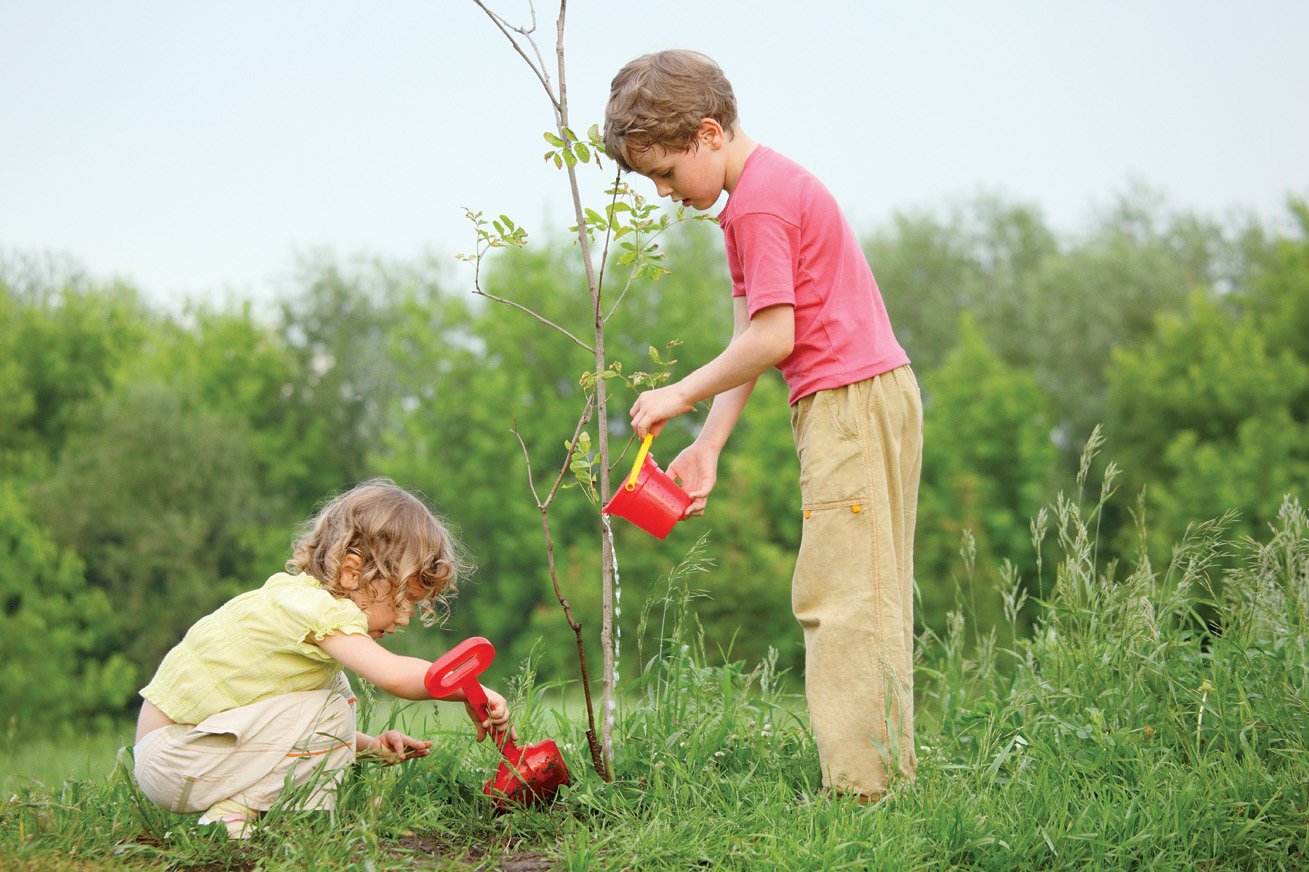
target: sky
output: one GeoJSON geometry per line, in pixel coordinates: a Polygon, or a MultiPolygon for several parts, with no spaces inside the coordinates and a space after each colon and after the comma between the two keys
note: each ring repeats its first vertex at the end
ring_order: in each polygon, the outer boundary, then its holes
{"type": "MultiPolygon", "coordinates": [[[[473,0],[314,1],[11,0],[0,5],[0,255],[69,258],[93,277],[128,279],[151,301],[269,299],[291,287],[299,260],[320,255],[449,260],[452,282],[471,281],[453,257],[474,247],[464,209],[508,215],[539,238],[562,232],[572,212],[566,177],[541,159],[554,118],[541,83],[473,0]]],[[[1073,0],[1022,2],[796,0],[572,0],[565,23],[565,80],[572,128],[601,123],[610,79],[633,56],[666,48],[694,48],[715,57],[733,83],[745,132],[807,166],[831,189],[860,234],[887,226],[897,213],[940,213],[985,195],[1039,208],[1055,231],[1074,235],[1136,185],[1146,186],[1173,208],[1220,218],[1244,213],[1283,222],[1288,195],[1309,196],[1309,4],[1300,0],[1073,0]]],[[[535,38],[557,87],[555,2],[537,2],[535,38]]],[[[512,24],[531,24],[531,5],[523,0],[486,0],[512,24]]],[[[587,175],[587,203],[598,207],[609,170],[587,175]]],[[[633,182],[653,200],[653,186],[638,177],[633,182]]]]}

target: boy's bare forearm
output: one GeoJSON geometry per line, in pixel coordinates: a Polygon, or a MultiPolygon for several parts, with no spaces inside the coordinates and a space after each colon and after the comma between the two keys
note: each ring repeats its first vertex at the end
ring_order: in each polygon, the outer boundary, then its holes
{"type": "Polygon", "coordinates": [[[734,300],[734,336],[726,349],[711,361],[674,384],[642,393],[629,411],[638,437],[661,431],[664,421],[691,410],[696,403],[714,397],[724,400],[723,408],[714,419],[710,435],[721,447],[740,413],[757,377],[789,356],[794,346],[794,312],[791,306],[779,305],[760,310],[752,318],[748,315],[744,298],[734,300]]]}
{"type": "MultiPolygon", "coordinates": [[[[726,394],[740,388],[753,385],[758,376],[774,367],[791,354],[794,343],[794,312],[790,306],[774,306],[760,312],[736,335],[726,349],[713,360],[689,375],[677,385],[688,405],[726,394]]],[[[740,400],[740,407],[744,407],[744,400],[740,400]]],[[[745,398],[750,394],[747,387],[745,398]]]]}
{"type": "Polygon", "coordinates": [[[715,396],[704,425],[696,441],[720,453],[724,447],[751,394],[757,379],[752,379],[744,384],[715,396]]]}

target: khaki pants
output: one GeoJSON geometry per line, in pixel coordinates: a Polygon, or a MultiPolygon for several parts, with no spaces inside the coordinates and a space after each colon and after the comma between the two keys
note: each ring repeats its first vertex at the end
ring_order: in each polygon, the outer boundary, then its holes
{"type": "Polygon", "coordinates": [[[922,452],[922,408],[917,382],[908,365],[865,381],[803,397],[792,409],[792,426],[801,469],[803,533],[793,581],[793,610],[804,631],[806,651],[805,686],[825,787],[869,795],[885,793],[890,769],[911,780],[916,770],[913,725],[913,543],[922,452]]]}
{"type": "Polygon", "coordinates": [[[290,784],[306,788],[306,796],[294,804],[301,809],[333,809],[340,776],[355,759],[355,729],[354,698],[344,674],[340,674],[329,689],[291,693],[216,714],[195,725],[178,724],[151,731],[134,747],[135,777],[145,795],[153,802],[175,813],[205,811],[219,802],[231,799],[251,810],[269,810],[290,784]]]}

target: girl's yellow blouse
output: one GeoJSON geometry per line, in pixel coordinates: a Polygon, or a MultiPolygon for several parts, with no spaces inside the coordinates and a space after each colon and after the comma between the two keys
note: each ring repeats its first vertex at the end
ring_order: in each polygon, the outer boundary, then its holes
{"type": "Polygon", "coordinates": [[[178,724],[197,724],[214,714],[282,694],[325,688],[343,667],[309,639],[319,640],[336,632],[367,635],[367,617],[351,600],[334,598],[312,576],[277,573],[259,589],[239,595],[193,625],[181,642],[166,655],[152,680],[140,693],[178,724]]]}

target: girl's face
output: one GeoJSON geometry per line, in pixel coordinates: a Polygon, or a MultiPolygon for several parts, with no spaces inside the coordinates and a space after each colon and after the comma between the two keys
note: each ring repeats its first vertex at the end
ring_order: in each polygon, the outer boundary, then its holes
{"type": "Polygon", "coordinates": [[[377,578],[369,585],[363,585],[359,575],[359,561],[351,554],[343,563],[340,582],[350,599],[366,616],[369,636],[377,641],[407,625],[416,605],[424,597],[424,591],[416,578],[406,583],[405,606],[398,610],[393,601],[393,585],[400,583],[377,578]]]}
{"type": "Polygon", "coordinates": [[[416,585],[411,582],[408,586],[410,591],[406,599],[407,606],[398,612],[392,600],[391,584],[383,580],[378,580],[372,583],[371,595],[359,589],[349,590],[350,599],[364,612],[367,619],[369,635],[375,639],[380,639],[395,632],[408,624],[416,603],[421,594],[415,595],[416,585]]]}

